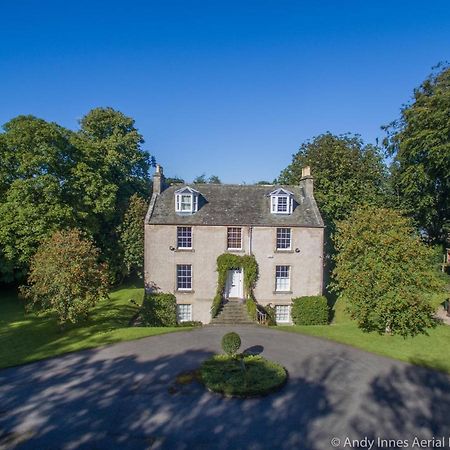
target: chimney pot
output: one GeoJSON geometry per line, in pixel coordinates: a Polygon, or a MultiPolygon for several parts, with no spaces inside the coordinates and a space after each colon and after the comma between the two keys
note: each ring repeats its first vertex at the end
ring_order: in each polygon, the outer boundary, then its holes
{"type": "Polygon", "coordinates": [[[302,177],[300,181],[300,186],[302,187],[304,196],[307,197],[313,197],[313,178],[311,175],[311,170],[310,166],[306,166],[302,168],[302,177]]]}

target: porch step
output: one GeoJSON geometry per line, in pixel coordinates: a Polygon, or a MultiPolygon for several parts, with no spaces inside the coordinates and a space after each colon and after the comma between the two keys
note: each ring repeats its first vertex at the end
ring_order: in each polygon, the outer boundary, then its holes
{"type": "Polygon", "coordinates": [[[255,322],[248,317],[247,309],[246,305],[238,301],[227,301],[222,307],[219,313],[216,317],[211,320],[210,324],[254,324],[255,322]]]}

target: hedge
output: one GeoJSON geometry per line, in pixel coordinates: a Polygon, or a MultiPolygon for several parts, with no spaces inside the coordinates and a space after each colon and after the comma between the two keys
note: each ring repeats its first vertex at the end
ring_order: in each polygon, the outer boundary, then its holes
{"type": "Polygon", "coordinates": [[[177,315],[176,298],[173,294],[167,293],[154,293],[152,294],[146,294],[141,309],[141,315],[144,326],[167,327],[177,326],[177,315]]]}
{"type": "Polygon", "coordinates": [[[329,314],[327,300],[324,296],[305,296],[293,299],[293,303],[291,311],[292,321],[297,325],[321,325],[328,324],[328,320],[329,314]]]}

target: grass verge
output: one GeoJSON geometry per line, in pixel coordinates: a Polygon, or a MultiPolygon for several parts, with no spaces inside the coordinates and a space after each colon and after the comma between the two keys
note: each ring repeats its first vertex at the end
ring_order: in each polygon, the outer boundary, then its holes
{"type": "Polygon", "coordinates": [[[61,331],[53,314],[38,315],[25,312],[23,300],[18,299],[16,290],[3,290],[0,294],[0,368],[18,365],[66,353],[117,342],[137,339],[149,336],[178,331],[187,331],[188,327],[128,327],[129,320],[137,310],[137,306],[130,303],[131,298],[140,305],[143,297],[143,288],[133,284],[112,291],[109,300],[100,302],[92,311],[90,318],[85,322],[76,325],[68,326],[66,330],[61,331]]]}
{"type": "MultiPolygon", "coordinates": [[[[277,326],[277,329],[320,337],[346,344],[374,353],[450,373],[450,359],[448,355],[448,348],[450,340],[450,325],[439,325],[435,328],[429,330],[428,335],[421,335],[411,338],[403,338],[399,336],[380,335],[376,333],[365,333],[358,328],[355,322],[350,319],[346,313],[344,304],[339,299],[335,306],[334,320],[331,325],[301,326],[277,326]]],[[[442,295],[432,299],[432,303],[436,306],[443,301],[442,295]]]]}

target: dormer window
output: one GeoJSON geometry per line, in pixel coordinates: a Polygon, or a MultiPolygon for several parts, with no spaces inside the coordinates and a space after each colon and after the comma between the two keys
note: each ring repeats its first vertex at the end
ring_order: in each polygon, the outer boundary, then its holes
{"type": "Polygon", "coordinates": [[[282,189],[278,189],[268,194],[270,195],[271,213],[276,214],[291,214],[293,210],[293,193],[289,191],[282,189]]]}
{"type": "Polygon", "coordinates": [[[185,187],[175,191],[175,210],[180,213],[191,214],[197,212],[198,208],[198,202],[199,192],[189,187],[185,187]]]}

